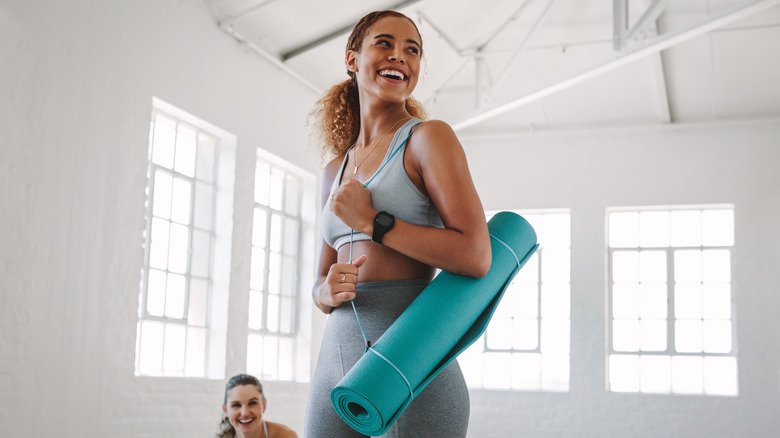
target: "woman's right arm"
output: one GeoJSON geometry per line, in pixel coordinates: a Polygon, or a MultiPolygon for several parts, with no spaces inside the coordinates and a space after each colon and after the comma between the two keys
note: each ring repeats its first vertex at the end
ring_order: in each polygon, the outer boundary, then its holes
{"type": "MultiPolygon", "coordinates": [[[[312,290],[312,295],[315,305],[324,313],[328,314],[342,303],[355,298],[358,269],[365,260],[365,255],[358,259],[352,264],[338,264],[338,252],[326,243],[323,237],[321,243],[320,257],[317,272],[317,277],[312,290]]],[[[343,161],[344,156],[342,155],[332,160],[325,168],[323,174],[321,201],[321,208],[324,209],[330,194],[330,189],[343,161]]]]}

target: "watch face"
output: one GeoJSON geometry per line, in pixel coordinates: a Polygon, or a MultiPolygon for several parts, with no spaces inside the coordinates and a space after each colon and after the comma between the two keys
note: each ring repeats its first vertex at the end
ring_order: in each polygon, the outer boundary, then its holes
{"type": "Polygon", "coordinates": [[[386,215],[378,215],[376,219],[378,224],[382,225],[383,226],[390,226],[393,222],[392,218],[386,215]]]}

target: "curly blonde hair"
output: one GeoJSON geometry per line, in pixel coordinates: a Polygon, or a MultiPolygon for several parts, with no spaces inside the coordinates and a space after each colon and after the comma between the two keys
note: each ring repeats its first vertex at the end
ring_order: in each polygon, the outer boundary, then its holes
{"type": "MultiPolygon", "coordinates": [[[[350,78],[333,86],[320,98],[310,116],[314,121],[315,133],[322,145],[322,157],[342,155],[356,141],[359,134],[360,124],[360,108],[357,79],[354,72],[347,71],[350,78]]],[[[363,41],[369,28],[380,19],[388,16],[404,18],[411,22],[419,34],[419,31],[413,21],[403,14],[395,11],[385,10],[370,13],[363,17],[354,27],[347,43],[345,53],[351,50],[359,53],[363,41]]],[[[412,116],[423,120],[427,119],[427,115],[421,103],[410,96],[405,102],[405,108],[412,116]]]]}

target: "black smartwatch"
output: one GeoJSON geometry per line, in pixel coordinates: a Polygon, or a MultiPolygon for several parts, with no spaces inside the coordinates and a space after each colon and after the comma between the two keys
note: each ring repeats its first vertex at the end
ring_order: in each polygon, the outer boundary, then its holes
{"type": "Polygon", "coordinates": [[[373,241],[381,244],[383,237],[386,233],[392,229],[395,223],[395,217],[389,213],[384,211],[380,211],[375,217],[373,221],[373,228],[372,239],[373,241]]]}

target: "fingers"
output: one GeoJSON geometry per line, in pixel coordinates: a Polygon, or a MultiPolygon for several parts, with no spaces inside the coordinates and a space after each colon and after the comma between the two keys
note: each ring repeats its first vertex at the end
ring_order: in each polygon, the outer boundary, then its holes
{"type": "Polygon", "coordinates": [[[365,256],[367,255],[362,255],[357,259],[353,261],[353,265],[358,268],[362,266],[365,262],[367,257],[365,256]]]}

